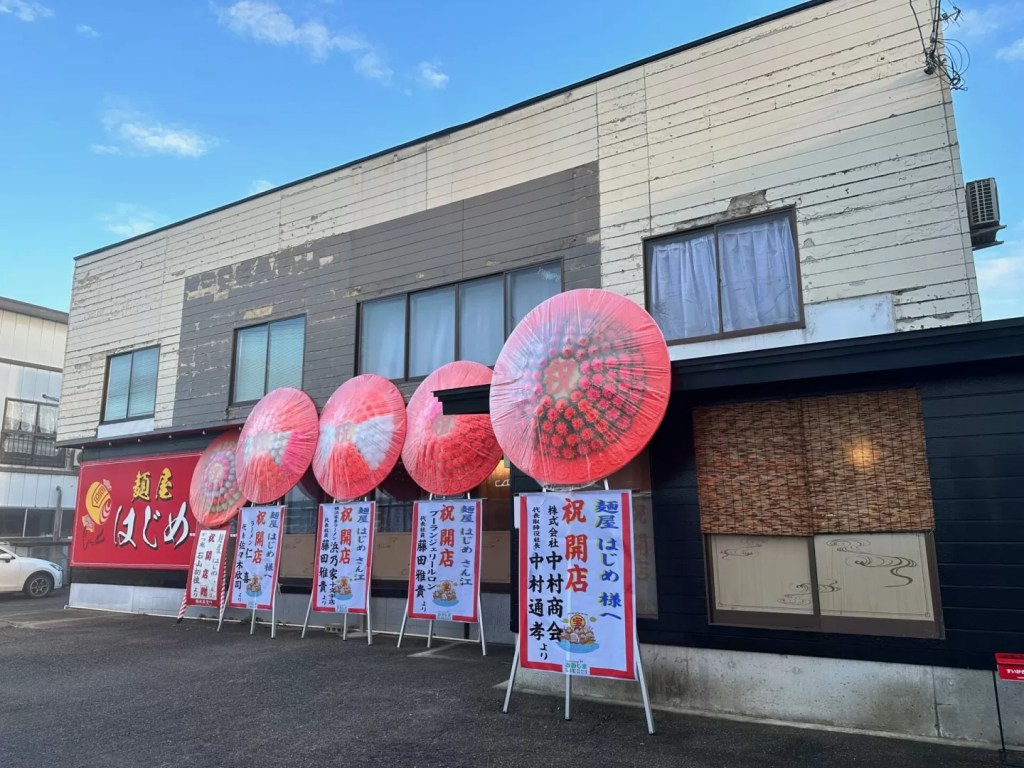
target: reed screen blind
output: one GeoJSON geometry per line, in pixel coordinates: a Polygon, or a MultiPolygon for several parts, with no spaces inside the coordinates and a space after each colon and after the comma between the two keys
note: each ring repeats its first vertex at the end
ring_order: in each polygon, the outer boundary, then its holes
{"type": "Polygon", "coordinates": [[[934,530],[934,519],[919,393],[914,389],[892,390],[820,397],[701,406],[694,409],[694,431],[701,521],[703,533],[784,536],[805,536],[820,533],[908,532],[934,530]]]}

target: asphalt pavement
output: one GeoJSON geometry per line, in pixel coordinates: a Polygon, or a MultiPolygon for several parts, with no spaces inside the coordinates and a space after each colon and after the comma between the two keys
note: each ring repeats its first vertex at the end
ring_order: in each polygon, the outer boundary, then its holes
{"type": "Polygon", "coordinates": [[[393,636],[378,635],[370,648],[363,639],[313,631],[303,641],[296,630],[282,629],[273,641],[265,624],[250,638],[248,625],[227,624],[219,635],[212,623],[65,610],[66,592],[39,601],[0,595],[0,768],[154,768],[187,766],[256,768],[343,765],[436,766],[533,766],[547,768],[597,768],[609,765],[720,768],[742,766],[894,766],[920,768],[1000,765],[994,751],[655,712],[657,735],[647,736],[641,709],[575,700],[572,722],[562,720],[562,699],[515,691],[509,715],[502,715],[503,684],[508,675],[512,649],[494,646],[483,659],[478,646],[438,642],[427,652],[423,639],[411,638],[400,651],[393,636]]]}

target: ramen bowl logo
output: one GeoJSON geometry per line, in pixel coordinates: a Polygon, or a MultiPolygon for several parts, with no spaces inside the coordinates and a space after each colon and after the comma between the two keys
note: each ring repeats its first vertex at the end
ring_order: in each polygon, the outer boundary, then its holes
{"type": "Polygon", "coordinates": [[[94,481],[87,490],[84,501],[86,514],[81,517],[81,523],[86,533],[85,544],[89,543],[89,534],[93,535],[95,543],[102,541],[103,537],[101,529],[110,517],[112,502],[111,492],[112,488],[110,481],[105,479],[101,481],[94,481]]]}

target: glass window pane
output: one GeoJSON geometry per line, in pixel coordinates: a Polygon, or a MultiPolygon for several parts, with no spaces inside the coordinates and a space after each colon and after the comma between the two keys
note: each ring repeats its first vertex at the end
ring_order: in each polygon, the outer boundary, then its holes
{"type": "Polygon", "coordinates": [[[714,234],[710,229],[694,234],[657,242],[651,248],[649,270],[649,304],[651,313],[668,341],[720,334],[717,274],[715,260],[714,234]]]}
{"type": "Polygon", "coordinates": [[[4,431],[34,432],[36,427],[37,404],[13,400],[8,400],[6,404],[3,426],[4,431]]]}
{"type": "Polygon", "coordinates": [[[118,420],[126,418],[127,414],[129,383],[132,361],[132,354],[110,357],[104,417],[106,421],[118,420]]]}
{"type": "Polygon", "coordinates": [[[155,410],[155,400],[159,352],[157,348],[135,352],[132,364],[131,379],[127,413],[129,418],[152,415],[155,410]]]}
{"type": "Polygon", "coordinates": [[[319,510],[319,502],[309,494],[301,481],[286,493],[284,502],[287,508],[286,523],[286,533],[309,534],[315,534],[317,529],[319,510]]]}
{"type": "Polygon", "coordinates": [[[269,366],[267,386],[268,391],[285,386],[301,388],[302,382],[304,351],[305,318],[299,317],[276,322],[270,324],[269,339],[269,366]]]}
{"type": "Polygon", "coordinates": [[[452,287],[414,293],[410,297],[409,377],[426,376],[439,367],[455,359],[455,291],[452,287]]]}
{"type": "Polygon", "coordinates": [[[509,274],[510,296],[510,330],[515,328],[526,314],[545,300],[561,292],[561,277],[560,264],[552,264],[515,271],[509,274]]]}
{"type": "Polygon", "coordinates": [[[487,365],[493,365],[504,343],[504,287],[502,277],[464,283],[460,288],[460,307],[459,330],[460,342],[459,359],[474,361],[487,365]]]}
{"type": "Polygon", "coordinates": [[[28,509],[26,512],[25,525],[25,537],[48,537],[53,535],[53,526],[55,514],[54,510],[50,509],[28,509]]]}
{"type": "Polygon", "coordinates": [[[718,232],[721,266],[723,328],[725,332],[796,322],[800,315],[800,288],[798,282],[795,250],[789,214],[720,226],[718,232]]]}
{"type": "Polygon", "coordinates": [[[257,400],[265,394],[264,388],[267,357],[267,343],[268,329],[266,325],[243,329],[237,331],[233,402],[241,402],[257,400]]]}
{"type": "Polygon", "coordinates": [[[391,298],[367,302],[361,306],[359,348],[360,352],[359,373],[375,373],[390,379],[399,379],[404,377],[405,332],[406,328],[405,307],[405,295],[391,298]]]}
{"type": "Polygon", "coordinates": [[[57,420],[58,410],[56,406],[38,405],[38,432],[47,435],[52,435],[56,434],[57,420]]]}

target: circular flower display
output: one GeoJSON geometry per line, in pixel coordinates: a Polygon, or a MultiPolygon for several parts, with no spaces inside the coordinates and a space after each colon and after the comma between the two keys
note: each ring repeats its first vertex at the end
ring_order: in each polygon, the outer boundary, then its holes
{"type": "Polygon", "coordinates": [[[411,478],[424,490],[437,495],[452,495],[466,492],[483,482],[494,468],[501,457],[501,450],[495,438],[489,418],[485,415],[443,415],[441,402],[432,393],[445,389],[488,384],[491,380],[491,370],[482,364],[466,361],[457,361],[445,365],[431,373],[419,386],[410,400],[407,411],[408,429],[405,445],[402,451],[402,461],[411,478]]]}
{"type": "Polygon", "coordinates": [[[379,375],[367,374],[350,379],[336,390],[326,404],[320,416],[319,437],[313,460],[313,471],[320,486],[334,498],[348,500],[363,496],[381,483],[398,461],[406,435],[406,416],[404,399],[395,385],[379,375]]]}
{"type": "Polygon", "coordinates": [[[189,495],[190,506],[197,521],[205,527],[219,527],[230,521],[236,514],[245,501],[237,481],[236,466],[236,452],[240,430],[232,430],[219,436],[211,442],[200,457],[192,478],[189,495]]]}
{"type": "Polygon", "coordinates": [[[286,387],[271,391],[257,403],[248,417],[239,437],[236,453],[236,467],[239,485],[244,497],[253,503],[264,504],[283,497],[300,479],[308,468],[317,444],[318,432],[318,417],[315,405],[305,393],[297,389],[286,387]]]}
{"type": "Polygon", "coordinates": [[[513,331],[497,359],[490,394],[490,412],[497,440],[511,462],[543,485],[582,485],[606,477],[627,464],[648,443],[664,416],[670,392],[670,369],[668,353],[662,333],[651,316],[631,300],[604,290],[580,289],[553,296],[530,312],[513,331]]]}

